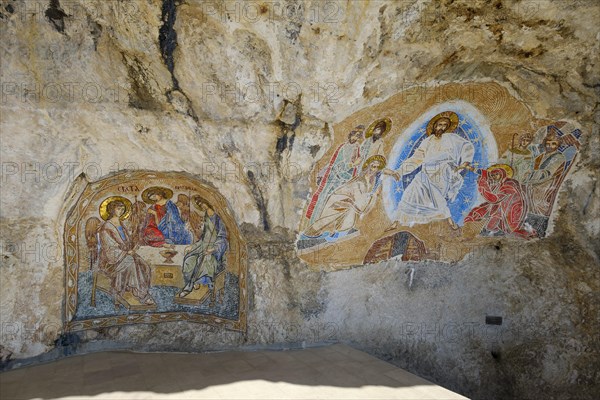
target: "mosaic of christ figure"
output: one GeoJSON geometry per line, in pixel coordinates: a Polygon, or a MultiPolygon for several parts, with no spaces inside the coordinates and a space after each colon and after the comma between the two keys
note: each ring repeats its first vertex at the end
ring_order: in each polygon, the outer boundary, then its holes
{"type": "Polygon", "coordinates": [[[144,202],[151,205],[147,211],[147,215],[145,227],[143,233],[143,240],[145,244],[155,247],[167,247],[170,245],[180,245],[191,244],[192,240],[192,236],[181,217],[180,212],[176,205],[170,200],[174,194],[171,189],[156,186],[145,189],[142,194],[142,198],[144,202]]]}

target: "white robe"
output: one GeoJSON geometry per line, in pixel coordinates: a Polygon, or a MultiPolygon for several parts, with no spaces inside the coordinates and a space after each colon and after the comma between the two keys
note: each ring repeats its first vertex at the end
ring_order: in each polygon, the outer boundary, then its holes
{"type": "Polygon", "coordinates": [[[421,169],[406,188],[398,207],[395,219],[403,225],[409,225],[429,223],[434,220],[450,218],[451,214],[447,203],[454,200],[463,184],[463,177],[455,168],[465,162],[472,162],[474,154],[474,148],[471,142],[454,133],[445,133],[439,139],[433,135],[426,137],[411,157],[403,162],[400,170],[403,175],[411,173],[421,165],[421,169]]]}
{"type": "Polygon", "coordinates": [[[319,236],[326,232],[332,234],[336,232],[345,232],[355,228],[357,221],[369,212],[373,207],[381,187],[375,188],[377,184],[377,177],[378,174],[370,177],[363,174],[356,177],[340,187],[328,197],[327,201],[319,218],[305,230],[305,234],[309,236],[319,236]]]}

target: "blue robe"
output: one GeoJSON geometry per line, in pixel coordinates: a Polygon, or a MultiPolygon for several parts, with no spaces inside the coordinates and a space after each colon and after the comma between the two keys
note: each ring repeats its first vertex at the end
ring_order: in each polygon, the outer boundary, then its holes
{"type": "Polygon", "coordinates": [[[166,213],[159,223],[158,228],[163,234],[165,238],[165,242],[169,244],[182,245],[192,244],[192,234],[186,229],[184,221],[182,220],[177,206],[170,200],[166,202],[166,213]]]}

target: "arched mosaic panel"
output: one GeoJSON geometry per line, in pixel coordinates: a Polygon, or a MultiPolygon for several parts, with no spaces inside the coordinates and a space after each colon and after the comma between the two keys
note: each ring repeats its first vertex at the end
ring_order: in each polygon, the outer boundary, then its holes
{"type": "Polygon", "coordinates": [[[247,296],[246,283],[247,278],[246,247],[226,200],[214,189],[183,173],[137,171],[122,173],[88,184],[67,217],[64,234],[66,271],[65,327],[67,331],[73,331],[118,325],[172,321],[185,321],[211,324],[233,330],[246,331],[247,296]]]}

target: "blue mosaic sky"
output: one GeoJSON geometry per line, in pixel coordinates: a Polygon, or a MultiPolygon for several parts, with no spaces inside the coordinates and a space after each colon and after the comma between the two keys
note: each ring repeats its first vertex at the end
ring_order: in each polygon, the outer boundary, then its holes
{"type": "MultiPolygon", "coordinates": [[[[455,105],[449,105],[445,108],[436,107],[436,112],[447,110],[456,112],[459,117],[459,123],[455,133],[468,140],[473,144],[475,150],[473,163],[481,168],[485,168],[494,163],[497,158],[496,143],[491,134],[485,134],[470,112],[463,110],[467,107],[455,105]]],[[[420,144],[427,136],[425,131],[428,122],[434,114],[430,111],[420,122],[417,128],[403,134],[395,144],[388,161],[388,168],[397,170],[403,162],[413,154],[420,144]]],[[[448,204],[452,218],[457,224],[462,225],[465,217],[472,208],[480,202],[477,190],[477,175],[472,173],[463,171],[464,183],[455,200],[448,204]]],[[[404,193],[405,189],[420,170],[419,168],[412,173],[406,175],[400,180],[386,179],[384,183],[384,195],[386,211],[390,219],[394,219],[398,205],[404,193]]]]}

